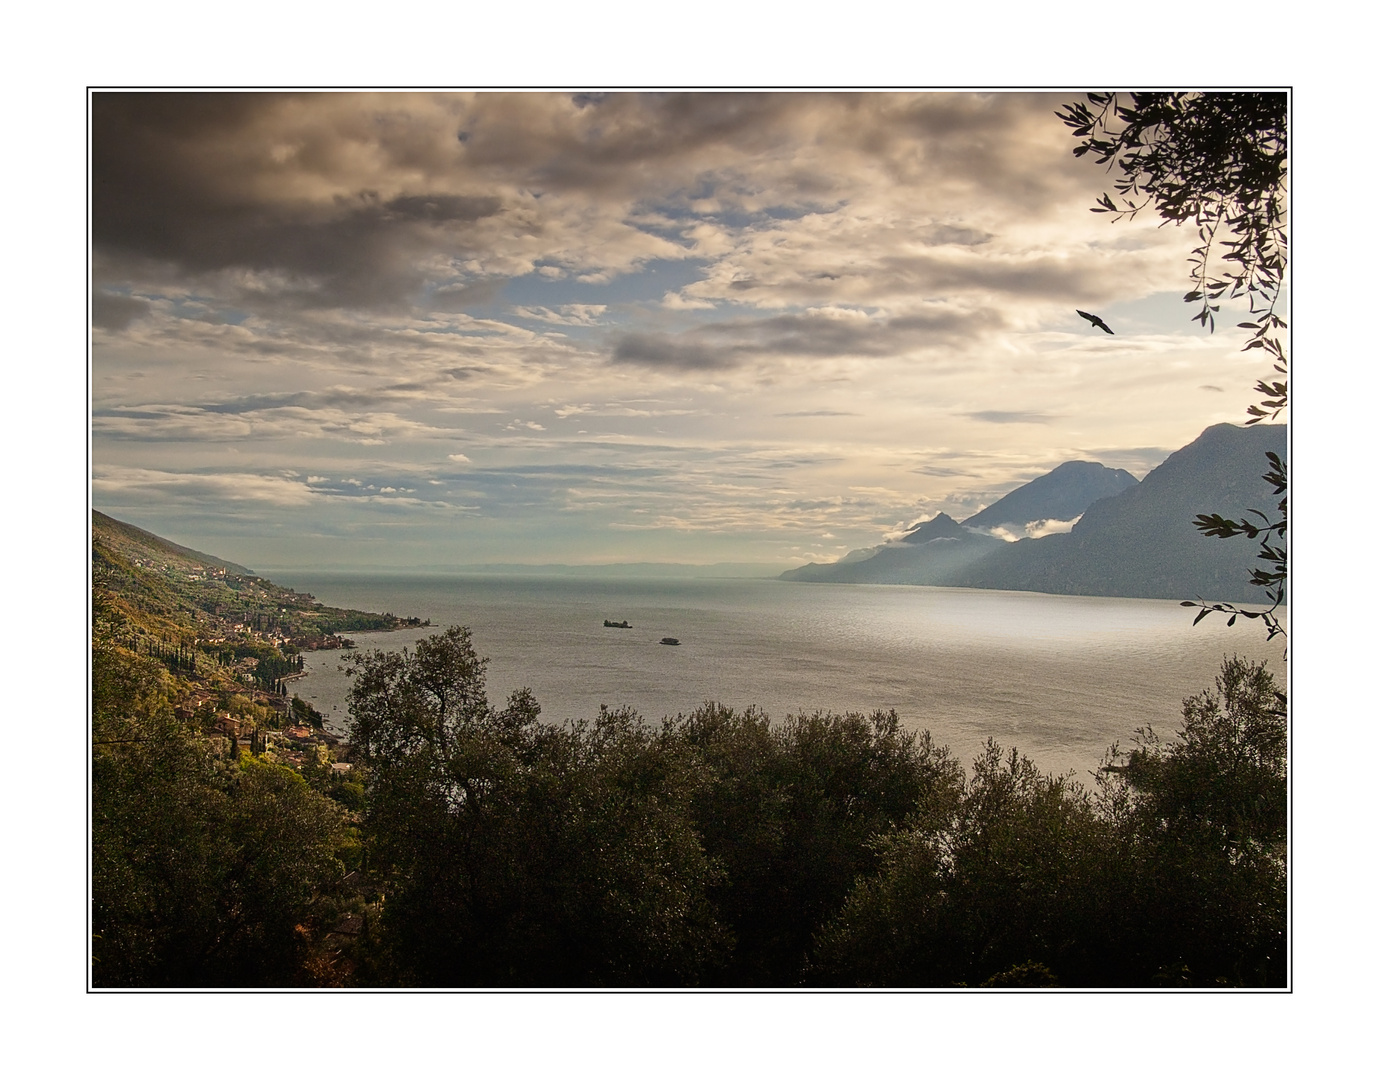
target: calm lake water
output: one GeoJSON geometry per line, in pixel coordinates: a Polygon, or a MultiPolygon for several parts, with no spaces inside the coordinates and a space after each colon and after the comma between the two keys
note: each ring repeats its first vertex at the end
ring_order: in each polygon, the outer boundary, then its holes
{"type": "MultiPolygon", "coordinates": [[[[600,705],[631,706],[651,721],[690,710],[711,699],[739,709],[756,704],[777,720],[797,712],[896,710],[911,729],[928,729],[968,766],[988,738],[1027,754],[1046,771],[1076,771],[1084,781],[1112,742],[1130,743],[1135,728],[1150,724],[1167,736],[1178,729],[1183,698],[1211,686],[1224,655],[1264,659],[1283,681],[1283,644],[1267,644],[1257,621],[1230,627],[1217,615],[1191,627],[1193,612],[1170,601],[1078,597],[929,587],[810,584],[762,580],[691,580],[314,574],[282,571],[272,575],[276,582],[313,594],[327,604],[431,619],[431,629],[351,635],[360,648],[394,650],[454,624],[470,627],[478,654],[489,657],[488,695],[498,705],[518,687],[530,687],[548,720],[594,716],[600,705]],[[603,619],[631,622],[632,629],[604,628],[603,619]],[[658,644],[666,635],[680,639],[678,648],[658,644]]],[[[341,652],[307,653],[308,677],[292,687],[324,713],[332,729],[345,729],[349,680],[339,671],[341,652]]]]}

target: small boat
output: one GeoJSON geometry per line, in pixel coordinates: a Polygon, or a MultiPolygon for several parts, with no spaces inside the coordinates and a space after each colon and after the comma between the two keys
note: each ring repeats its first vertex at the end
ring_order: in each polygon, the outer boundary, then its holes
{"type": "Polygon", "coordinates": [[[625,620],[621,621],[614,621],[606,619],[603,622],[604,627],[609,628],[622,628],[624,629],[631,628],[631,623],[625,620]]]}
{"type": "Polygon", "coordinates": [[[665,645],[679,646],[680,642],[677,638],[671,637],[663,637],[659,643],[665,645]]]}

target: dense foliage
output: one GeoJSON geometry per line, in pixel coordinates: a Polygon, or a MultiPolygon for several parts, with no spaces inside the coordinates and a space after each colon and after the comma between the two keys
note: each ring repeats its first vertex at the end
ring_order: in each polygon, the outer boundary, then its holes
{"type": "Polygon", "coordinates": [[[173,716],[166,668],[121,646],[120,614],[97,596],[92,657],[92,981],[95,986],[269,986],[309,982],[311,932],[335,913],[332,900],[343,873],[337,854],[344,841],[341,806],[313,790],[298,771],[256,757],[227,753],[227,740],[207,737],[173,716]]]}
{"type": "Polygon", "coordinates": [[[1215,690],[1187,699],[1179,737],[1166,741],[1147,728],[1127,753],[1113,746],[1092,792],[990,743],[969,774],[927,736],[904,731],[895,713],[795,716],[781,723],[714,704],[651,726],[627,709],[566,725],[544,724],[530,692],[518,691],[499,709],[485,697],[485,665],[462,627],[419,641],[412,652],[360,654],[352,662],[353,773],[343,780],[326,768],[292,770],[247,754],[226,757],[222,742],[182,728],[168,710],[164,669],[123,649],[98,612],[94,658],[93,979],[96,986],[241,985],[547,986],[1280,986],[1286,984],[1286,718],[1283,699],[1264,667],[1228,660],[1215,690]]]}
{"type": "Polygon", "coordinates": [[[1145,92],[1127,94],[1089,93],[1086,102],[1069,103],[1059,115],[1080,141],[1072,153],[1079,157],[1090,154],[1117,174],[1114,183],[1119,199],[1103,193],[1093,212],[1132,217],[1150,205],[1167,223],[1196,225],[1199,245],[1190,255],[1194,288],[1184,299],[1201,305],[1196,320],[1212,326],[1221,296],[1248,296],[1255,315],[1271,315],[1282,288],[1287,259],[1288,100],[1284,92],[1145,92]],[[1217,247],[1224,267],[1213,271],[1212,257],[1217,247]]]}
{"type": "Polygon", "coordinates": [[[120,643],[131,650],[173,663],[181,670],[198,674],[202,684],[223,686],[237,682],[280,693],[279,680],[302,669],[301,649],[341,647],[340,633],[427,626],[421,619],[330,607],[305,594],[280,586],[237,565],[185,548],[93,510],[92,521],[91,569],[93,585],[123,616],[120,643]],[[250,658],[257,662],[251,671],[240,670],[236,663],[250,658]]]}
{"type": "Polygon", "coordinates": [[[1215,690],[1186,700],[1179,739],[1166,745],[1152,730],[1140,731],[1137,747],[1126,756],[1113,746],[1094,794],[1067,780],[1044,776],[1028,759],[989,744],[949,822],[939,829],[912,829],[876,840],[884,865],[879,873],[861,881],[819,938],[812,980],[829,985],[1144,986],[1280,986],[1286,982],[1286,707],[1267,669],[1233,659],[1225,662],[1215,690]]]}
{"type": "Polygon", "coordinates": [[[1042,772],[1028,759],[990,744],[969,778],[947,750],[902,729],[895,714],[800,716],[781,724],[712,704],[652,727],[625,710],[564,727],[542,724],[530,694],[519,690],[500,711],[484,695],[484,668],[463,628],[419,642],[415,653],[369,653],[354,660],[354,743],[368,769],[364,839],[379,896],[377,927],[360,958],[372,980],[410,985],[1032,986],[1284,985],[1286,715],[1267,669],[1228,661],[1216,689],[1187,700],[1179,739],[1167,743],[1146,729],[1129,755],[1112,748],[1095,791],[1042,772]]]}

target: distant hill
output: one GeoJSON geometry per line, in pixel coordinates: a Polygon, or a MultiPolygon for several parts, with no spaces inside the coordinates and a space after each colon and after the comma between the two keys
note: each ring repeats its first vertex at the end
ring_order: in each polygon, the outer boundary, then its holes
{"type": "Polygon", "coordinates": [[[951,583],[959,574],[984,558],[996,548],[1006,545],[1004,541],[965,529],[946,514],[941,513],[933,519],[920,525],[898,541],[865,552],[853,553],[838,562],[829,564],[810,564],[780,574],[782,580],[801,581],[880,584],[916,584],[939,585],[951,583]]]}
{"type": "Polygon", "coordinates": [[[344,632],[394,629],[408,625],[422,625],[419,619],[330,607],[308,594],[281,587],[233,562],[190,549],[94,510],[91,523],[92,582],[94,587],[129,626],[129,635],[206,650],[218,656],[224,652],[276,654],[320,647],[338,647],[344,632]]]}
{"type": "Polygon", "coordinates": [[[774,579],[780,572],[780,564],[742,563],[723,563],[705,564],[640,562],[636,563],[563,564],[517,564],[513,563],[449,564],[416,567],[414,572],[426,572],[504,576],[528,576],[654,579],[664,578],[675,579],[774,579]]]}
{"type": "Polygon", "coordinates": [[[1030,524],[1046,521],[1068,521],[1078,518],[1097,500],[1116,495],[1138,483],[1134,476],[1122,469],[1111,469],[1099,463],[1078,460],[1063,463],[1050,472],[1016,489],[978,513],[964,520],[962,524],[970,528],[993,529],[1003,527],[1021,531],[1030,524]]]}
{"type": "Polygon", "coordinates": [[[964,571],[952,584],[974,587],[1073,594],[1247,602],[1263,600],[1261,592],[1247,584],[1259,546],[1245,539],[1223,540],[1203,536],[1191,523],[1198,514],[1214,512],[1238,518],[1247,508],[1272,509],[1271,489],[1261,478],[1267,467],[1266,451],[1287,458],[1286,425],[1237,426],[1222,423],[1207,429],[1199,438],[1173,454],[1135,486],[1091,505],[1070,533],[1022,540],[995,550],[990,557],[964,571]]]}
{"type": "Polygon", "coordinates": [[[1262,481],[1266,450],[1286,456],[1286,425],[1213,426],[1137,483],[1131,474],[1089,462],[1069,462],[1017,490],[960,524],[943,513],[894,542],[852,553],[835,564],[808,564],[780,575],[787,581],[945,585],[1053,593],[1246,602],[1262,601],[1259,591],[1248,584],[1258,546],[1242,538],[1228,541],[1205,537],[1191,525],[1197,514],[1214,512],[1237,518],[1248,508],[1271,509],[1271,488],[1262,481]],[[975,531],[974,527],[1023,526],[1038,520],[1068,520],[1081,516],[1070,532],[1010,543],[975,531]]]}
{"type": "Polygon", "coordinates": [[[917,526],[898,541],[908,544],[926,544],[939,539],[956,540],[967,540],[970,535],[961,525],[945,513],[941,512],[933,518],[917,526]]]}
{"type": "Polygon", "coordinates": [[[252,577],[254,572],[240,565],[174,543],[145,530],[118,520],[98,511],[92,510],[93,537],[98,537],[109,551],[146,558],[162,556],[173,563],[218,568],[239,576],[252,577]]]}
{"type": "Polygon", "coordinates": [[[809,564],[780,574],[782,580],[853,583],[949,585],[1006,542],[988,535],[987,531],[1001,526],[1022,534],[1030,524],[1052,520],[1067,521],[1076,518],[1098,499],[1115,494],[1136,483],[1132,474],[1091,462],[1073,460],[1012,491],[987,508],[960,524],[943,512],[891,543],[851,552],[835,563],[809,564]]]}

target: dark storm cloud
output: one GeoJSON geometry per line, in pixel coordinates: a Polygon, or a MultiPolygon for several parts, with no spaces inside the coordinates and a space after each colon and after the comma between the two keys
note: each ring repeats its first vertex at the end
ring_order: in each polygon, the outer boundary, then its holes
{"type": "Polygon", "coordinates": [[[497,196],[419,192],[385,199],[367,188],[326,195],[312,189],[329,187],[323,174],[342,169],[329,155],[343,155],[338,146],[291,148],[296,159],[290,171],[272,156],[280,148],[256,127],[266,111],[284,103],[278,95],[96,94],[92,106],[92,213],[94,245],[98,253],[140,257],[196,273],[235,269],[283,274],[275,289],[277,298],[307,306],[392,307],[412,297],[425,279],[415,261],[436,245],[429,233],[439,228],[453,234],[502,210],[497,196]]]}
{"type": "MultiPolygon", "coordinates": [[[[496,282],[459,282],[458,264],[486,265],[482,272],[523,274],[548,242],[567,268],[624,273],[641,265],[676,228],[650,221],[635,227],[623,218],[634,205],[695,206],[694,214],[740,227],[765,217],[784,222],[848,197],[858,176],[878,168],[890,183],[921,184],[938,167],[1003,201],[1005,183],[1021,207],[1054,184],[1049,161],[1032,162],[1019,134],[1034,116],[1048,120],[1051,99],[1037,96],[715,93],[548,95],[494,93],[457,95],[100,94],[92,101],[92,232],[97,256],[200,274],[241,270],[269,277],[241,287],[238,299],[256,310],[329,307],[396,311],[418,301],[439,274],[438,311],[456,311],[497,300],[496,282]],[[590,218],[585,204],[556,209],[543,196],[553,190],[600,206],[590,218]],[[800,146],[818,151],[798,158],[800,146]]],[[[1049,266],[1007,268],[1004,279],[940,262],[875,268],[923,289],[982,286],[1034,295],[1077,292],[1049,266]]],[[[956,220],[940,220],[920,229],[915,239],[939,252],[970,251],[994,235],[956,220]]],[[[745,278],[729,286],[740,293],[770,285],[745,278]]],[[[689,349],[681,366],[703,366],[704,357],[689,349]]]]}
{"type": "Polygon", "coordinates": [[[612,356],[614,362],[661,368],[671,368],[689,371],[725,369],[737,366],[742,361],[738,350],[679,340],[665,334],[645,333],[634,333],[623,336],[615,346],[612,356]]]}
{"type": "MultiPolygon", "coordinates": [[[[707,189],[719,194],[750,172],[749,160],[759,160],[800,141],[816,141],[831,153],[852,154],[881,164],[887,173],[899,178],[934,167],[955,171],[983,192],[1010,195],[1026,207],[1048,198],[1074,164],[1070,153],[1030,169],[1033,148],[1018,136],[1031,119],[1047,119],[1056,103],[1048,95],[1010,94],[689,93],[574,95],[562,111],[546,107],[537,124],[531,94],[485,94],[475,98],[464,120],[464,161],[478,169],[521,170],[553,190],[623,191],[646,169],[680,167],[682,197],[697,198],[707,189]],[[721,161],[705,168],[714,155],[721,161]],[[923,154],[913,152],[922,141],[923,154]]],[[[794,202],[830,197],[838,192],[838,178],[808,166],[794,169],[779,190],[794,202]]],[[[934,242],[980,243],[973,235],[934,242]]]]}
{"type": "Polygon", "coordinates": [[[110,293],[102,290],[93,293],[91,300],[91,314],[93,327],[118,331],[127,329],[132,322],[148,314],[150,307],[148,301],[139,298],[110,293]]]}
{"type": "Polygon", "coordinates": [[[623,93],[573,99],[570,116],[553,116],[547,124],[531,125],[530,103],[524,95],[492,94],[478,98],[466,121],[465,162],[480,169],[519,169],[530,172],[533,180],[557,190],[622,190],[635,175],[628,166],[667,164],[692,158],[711,146],[756,154],[786,143],[791,137],[790,118],[808,104],[807,96],[761,93],[681,93],[647,94],[623,93]]]}
{"type": "Polygon", "coordinates": [[[615,343],[612,362],[691,371],[735,368],[751,362],[798,358],[886,357],[915,348],[931,348],[957,342],[967,343],[1001,325],[1000,317],[994,312],[971,313],[944,309],[885,320],[811,313],[783,315],[757,320],[733,320],[712,324],[677,335],[658,333],[629,333],[615,343]]]}
{"type": "Polygon", "coordinates": [[[965,178],[976,190],[1031,209],[1044,204],[1061,185],[1065,176],[1076,174],[1078,166],[1070,151],[1041,160],[1039,168],[1030,168],[1032,155],[1044,149],[1024,140],[1030,120],[1041,120],[1051,109],[1052,96],[1036,93],[949,94],[906,95],[891,100],[894,104],[884,113],[888,123],[872,132],[859,132],[859,138],[885,139],[887,144],[920,140],[926,164],[965,178]]]}
{"type": "Polygon", "coordinates": [[[384,219],[398,221],[417,221],[437,223],[472,222],[498,213],[501,208],[501,201],[495,197],[475,197],[433,194],[427,195],[397,197],[384,204],[384,219]]]}
{"type": "MultiPolygon", "coordinates": [[[[463,256],[474,224],[503,213],[505,196],[523,189],[539,197],[543,187],[592,193],[646,182],[642,168],[667,167],[712,146],[751,154],[789,139],[783,121],[801,105],[789,95],[724,94],[614,95],[572,103],[547,95],[490,94],[450,99],[449,106],[397,96],[234,94],[98,93],[92,103],[92,237],[97,253],[139,257],[194,273],[239,269],[287,275],[274,290],[303,306],[395,307],[413,296],[425,278],[417,263],[438,249],[463,256]],[[442,135],[446,110],[467,112],[463,141],[442,135]]],[[[540,215],[519,220],[516,232],[541,232],[540,215]]]]}

